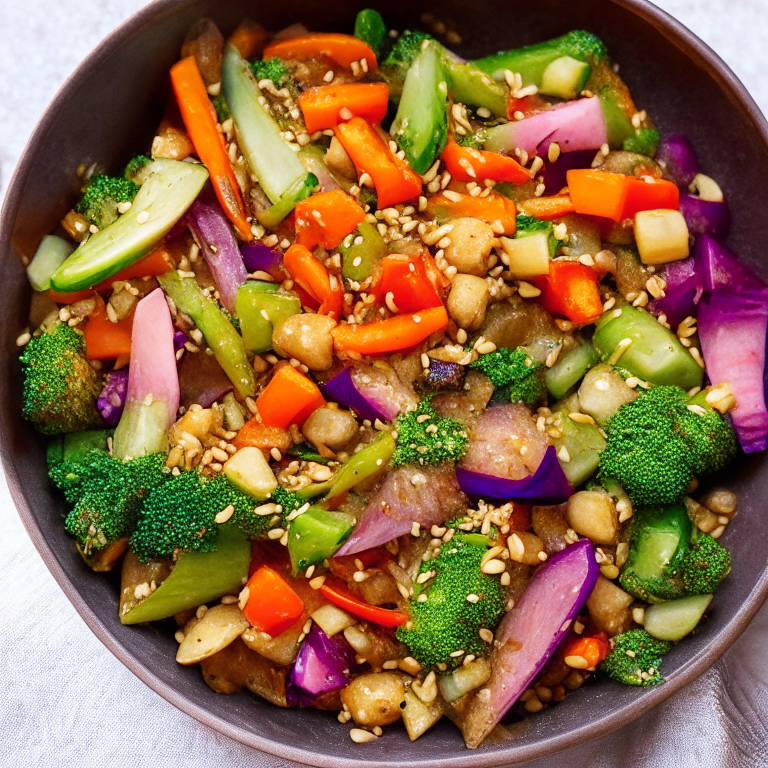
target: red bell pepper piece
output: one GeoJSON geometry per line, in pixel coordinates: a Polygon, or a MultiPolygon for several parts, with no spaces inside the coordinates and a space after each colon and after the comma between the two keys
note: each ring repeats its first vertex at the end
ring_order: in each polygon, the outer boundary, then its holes
{"type": "Polygon", "coordinates": [[[542,291],[540,299],[542,305],[549,313],[563,316],[580,325],[594,322],[602,313],[603,309],[598,286],[600,278],[599,273],[593,269],[577,262],[567,261],[551,261],[549,275],[530,279],[542,291]]]}
{"type": "Polygon", "coordinates": [[[449,197],[443,192],[428,198],[427,207],[427,212],[430,216],[434,216],[441,224],[456,218],[466,217],[479,219],[492,226],[497,223],[498,234],[510,236],[516,232],[516,207],[513,201],[499,194],[492,193],[486,197],[466,195],[451,191],[449,197]]]}
{"type": "MultiPolygon", "coordinates": [[[[256,407],[264,425],[286,429],[292,424],[300,425],[318,408],[325,405],[325,401],[319,389],[313,381],[291,365],[285,364],[277,370],[267,386],[257,398],[256,407]]],[[[247,429],[251,422],[247,422],[243,429],[247,429]]]]}
{"type": "Polygon", "coordinates": [[[451,135],[441,156],[452,177],[456,180],[465,182],[480,181],[487,179],[498,182],[510,182],[516,184],[521,184],[530,181],[531,177],[530,172],[513,158],[494,152],[477,150],[460,146],[451,135]]]}
{"type": "Polygon", "coordinates": [[[344,590],[324,583],[320,588],[320,592],[329,602],[358,617],[385,627],[396,627],[405,624],[408,620],[408,616],[398,611],[373,606],[344,590]]]}
{"type": "Polygon", "coordinates": [[[302,615],[304,608],[304,602],[293,589],[278,573],[268,566],[262,566],[250,578],[246,586],[249,592],[243,615],[255,628],[273,637],[277,636],[294,624],[302,615]]]}
{"type": "Polygon", "coordinates": [[[296,243],[286,251],[283,258],[283,264],[293,280],[321,305],[318,310],[318,314],[326,314],[337,319],[340,319],[343,303],[343,288],[336,277],[331,278],[325,266],[309,252],[307,248],[296,243]]]}
{"type": "Polygon", "coordinates": [[[301,60],[325,56],[343,67],[351,69],[353,62],[360,62],[365,59],[368,72],[377,68],[377,60],[374,51],[363,41],[351,35],[335,33],[310,33],[303,36],[276,41],[267,46],[263,53],[263,59],[269,59],[275,57],[285,60],[301,60]]]}
{"type": "Polygon", "coordinates": [[[430,308],[441,306],[442,302],[435,287],[429,278],[423,257],[419,256],[392,255],[384,258],[380,263],[380,277],[371,291],[379,302],[385,302],[387,294],[392,294],[390,303],[394,302],[398,313],[411,313],[430,308]]]}
{"type": "Polygon", "coordinates": [[[295,210],[295,228],[298,244],[310,250],[314,249],[318,244],[327,250],[335,249],[346,236],[353,232],[365,218],[365,211],[352,197],[338,189],[313,195],[297,204],[295,210]]]}

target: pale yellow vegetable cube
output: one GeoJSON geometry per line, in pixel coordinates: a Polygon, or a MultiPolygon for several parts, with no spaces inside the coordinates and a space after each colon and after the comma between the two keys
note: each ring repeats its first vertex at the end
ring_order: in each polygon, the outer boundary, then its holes
{"type": "Polygon", "coordinates": [[[689,234],[687,225],[683,216],[679,211],[660,209],[651,211],[644,211],[636,214],[634,230],[638,249],[642,263],[649,265],[657,265],[684,259],[689,256],[689,234]]]}
{"type": "Polygon", "coordinates": [[[509,271],[512,278],[517,279],[522,279],[545,275],[549,274],[549,265],[550,261],[548,237],[546,233],[540,232],[520,238],[501,238],[502,246],[506,254],[509,264],[509,271]]]}
{"type": "Polygon", "coordinates": [[[260,501],[265,501],[276,488],[278,484],[275,476],[261,450],[254,447],[245,447],[236,452],[225,464],[223,469],[224,473],[230,482],[245,493],[260,501]]]}

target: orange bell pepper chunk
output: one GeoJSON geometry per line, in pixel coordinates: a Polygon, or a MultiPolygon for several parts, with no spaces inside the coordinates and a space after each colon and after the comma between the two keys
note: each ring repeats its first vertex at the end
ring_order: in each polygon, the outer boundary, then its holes
{"type": "Polygon", "coordinates": [[[275,57],[285,60],[300,60],[312,58],[319,56],[325,56],[346,69],[352,69],[353,62],[359,62],[363,70],[372,71],[377,68],[377,60],[374,51],[364,42],[354,36],[336,33],[312,33],[303,36],[273,42],[264,49],[263,58],[268,59],[275,57]],[[363,59],[367,64],[362,65],[363,59]]]}
{"type": "Polygon", "coordinates": [[[575,209],[570,197],[566,195],[560,195],[548,197],[533,198],[517,203],[521,214],[545,220],[553,220],[574,212],[575,209]]]}
{"type": "Polygon", "coordinates": [[[283,450],[287,449],[292,443],[290,436],[285,429],[275,426],[268,426],[262,423],[258,416],[247,421],[239,431],[231,443],[238,449],[245,447],[255,447],[265,452],[269,452],[274,447],[283,450]]]}
{"type": "Polygon", "coordinates": [[[59,293],[50,288],[47,292],[48,296],[57,304],[71,304],[91,296],[94,291],[101,293],[108,293],[112,291],[112,285],[116,282],[139,278],[156,276],[175,269],[175,263],[165,247],[160,246],[137,262],[125,268],[113,276],[91,288],[80,291],[59,293]]]}
{"type": "Polygon", "coordinates": [[[576,638],[563,649],[563,656],[567,665],[570,660],[575,668],[593,669],[604,660],[610,651],[610,642],[605,632],[600,632],[593,636],[576,638]]]}
{"type": "Polygon", "coordinates": [[[446,165],[447,169],[455,180],[465,182],[480,181],[487,179],[499,182],[510,182],[516,184],[521,184],[530,181],[531,173],[513,158],[495,152],[478,150],[460,146],[451,135],[441,156],[446,165]]]}
{"type": "Polygon", "coordinates": [[[369,355],[383,355],[417,346],[434,333],[444,330],[448,324],[448,315],[443,305],[412,314],[397,315],[384,320],[363,324],[340,324],[331,331],[337,352],[351,352],[369,355]]]}
{"type": "Polygon", "coordinates": [[[297,593],[278,573],[268,566],[263,566],[254,572],[247,583],[248,595],[243,614],[253,627],[274,637],[280,634],[298,621],[304,611],[304,603],[297,593]]]}
{"type": "Polygon", "coordinates": [[[307,248],[298,244],[293,244],[285,253],[283,259],[283,265],[295,282],[320,304],[318,313],[340,318],[343,304],[343,288],[335,276],[330,276],[325,266],[311,254],[307,248]]]}
{"type": "Polygon", "coordinates": [[[602,314],[603,310],[598,284],[600,279],[599,273],[593,269],[577,262],[565,261],[551,261],[549,275],[530,279],[542,291],[540,301],[543,307],[552,314],[560,315],[580,325],[593,322],[602,314]]]}
{"type": "Polygon", "coordinates": [[[239,186],[230,161],[223,136],[217,128],[217,116],[194,58],[190,56],[175,64],[170,71],[171,81],[185,127],[197,154],[208,170],[214,190],[222,208],[244,240],[249,241],[253,238],[239,186]]]}
{"type": "Polygon", "coordinates": [[[640,211],[660,209],[679,209],[679,188],[670,181],[650,177],[638,178],[592,169],[575,169],[567,172],[568,189],[576,213],[599,216],[621,222],[636,215],[640,211]]]}
{"type": "Polygon", "coordinates": [[[346,591],[334,586],[323,584],[320,588],[320,592],[328,601],[354,615],[365,620],[387,627],[396,627],[405,624],[408,620],[408,616],[398,611],[373,606],[346,591]]]}
{"type": "Polygon", "coordinates": [[[309,133],[331,128],[354,117],[360,117],[373,124],[380,124],[386,115],[389,97],[389,87],[384,83],[352,83],[309,88],[298,97],[298,104],[304,116],[306,128],[309,133]]]}
{"type": "Polygon", "coordinates": [[[131,338],[134,313],[116,323],[111,322],[107,316],[105,304],[101,296],[95,293],[96,308],[82,327],[86,346],[86,359],[93,360],[115,359],[123,355],[129,355],[131,350],[131,338]]]}
{"type": "Polygon", "coordinates": [[[356,118],[338,125],[335,130],[336,135],[353,162],[359,174],[366,173],[370,176],[377,193],[377,205],[380,209],[413,199],[420,195],[422,187],[421,177],[404,161],[396,156],[382,138],[371,125],[361,118],[356,118]]]}
{"type": "Polygon", "coordinates": [[[295,208],[295,228],[298,244],[310,250],[314,249],[318,244],[327,250],[335,249],[346,236],[353,232],[361,222],[365,220],[365,211],[353,198],[340,189],[313,195],[299,202],[295,208]]]}
{"type": "Polygon", "coordinates": [[[419,256],[392,255],[384,258],[380,263],[380,276],[371,291],[377,298],[379,302],[385,302],[387,294],[391,294],[390,305],[393,301],[398,313],[411,313],[443,305],[434,284],[429,279],[423,258],[419,256]]]}
{"type": "Polygon", "coordinates": [[[300,425],[316,410],[326,404],[319,389],[311,379],[290,365],[284,365],[277,370],[267,386],[257,398],[256,407],[264,425],[286,429],[292,424],[300,425]]]}
{"type": "Polygon", "coordinates": [[[436,217],[441,224],[454,218],[466,217],[479,219],[492,226],[495,224],[499,234],[510,236],[516,232],[516,207],[513,201],[501,195],[493,193],[486,197],[475,197],[454,192],[449,197],[443,192],[428,198],[427,203],[427,213],[431,216],[436,217]]]}

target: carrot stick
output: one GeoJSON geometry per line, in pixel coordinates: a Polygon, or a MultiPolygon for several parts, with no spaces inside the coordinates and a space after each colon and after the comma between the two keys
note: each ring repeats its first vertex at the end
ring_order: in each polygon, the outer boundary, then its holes
{"type": "Polygon", "coordinates": [[[354,117],[360,117],[374,124],[380,123],[386,115],[388,105],[389,89],[385,83],[353,83],[310,88],[302,93],[298,98],[298,103],[304,116],[306,126],[308,133],[331,128],[354,117]]]}
{"type": "Polygon", "coordinates": [[[229,159],[223,137],[217,127],[217,117],[194,58],[189,56],[171,67],[171,81],[185,126],[198,156],[207,168],[217,197],[223,209],[244,240],[251,240],[252,236],[239,186],[229,159]]]}
{"type": "Polygon", "coordinates": [[[94,360],[114,359],[131,352],[131,340],[134,312],[124,319],[116,323],[111,322],[107,315],[104,301],[98,294],[94,294],[96,301],[96,308],[82,327],[86,345],[86,359],[94,360]]]}
{"type": "Polygon", "coordinates": [[[300,425],[317,409],[326,404],[320,391],[313,381],[290,365],[284,365],[276,371],[271,380],[256,401],[256,407],[264,425],[286,429],[292,424],[300,425]]]}
{"type": "Polygon", "coordinates": [[[309,252],[307,248],[296,243],[286,251],[283,258],[283,264],[295,282],[320,303],[319,314],[326,314],[338,319],[341,315],[343,299],[343,290],[336,277],[331,278],[325,266],[309,252]]]}
{"type": "Polygon", "coordinates": [[[352,197],[338,189],[313,195],[297,204],[295,210],[295,227],[298,243],[310,250],[319,245],[328,250],[336,248],[347,235],[353,232],[365,218],[365,211],[352,197]]]}
{"type": "Polygon", "coordinates": [[[360,354],[375,355],[386,354],[416,346],[434,333],[445,329],[449,321],[445,307],[440,306],[412,314],[394,316],[387,319],[366,324],[341,324],[331,331],[337,352],[355,352],[360,354]]]}
{"type": "Polygon", "coordinates": [[[352,62],[358,62],[363,71],[371,71],[377,68],[377,60],[374,51],[363,41],[353,36],[335,33],[313,33],[307,35],[274,42],[265,48],[263,58],[267,59],[275,57],[285,60],[300,60],[314,58],[321,55],[329,58],[346,69],[353,69],[352,62]],[[361,61],[367,62],[364,66],[361,61]]]}
{"type": "Polygon", "coordinates": [[[479,181],[487,179],[499,182],[510,182],[514,184],[520,184],[530,181],[531,177],[530,172],[514,159],[495,152],[477,150],[460,146],[451,135],[441,156],[453,178],[463,182],[479,181]]]}

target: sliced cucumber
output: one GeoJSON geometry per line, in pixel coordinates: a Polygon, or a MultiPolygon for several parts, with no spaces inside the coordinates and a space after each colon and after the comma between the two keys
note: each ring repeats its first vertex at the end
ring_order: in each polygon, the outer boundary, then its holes
{"type": "Polygon", "coordinates": [[[34,290],[39,291],[45,291],[50,288],[52,275],[66,260],[70,256],[74,249],[73,245],[61,238],[53,235],[46,235],[42,239],[27,269],[28,278],[34,290]]]}
{"type": "Polygon", "coordinates": [[[658,639],[673,642],[679,641],[695,629],[713,599],[713,594],[706,594],[686,597],[649,606],[645,611],[644,627],[649,634],[658,639]]]}
{"type": "Polygon", "coordinates": [[[548,390],[553,397],[559,400],[582,379],[588,370],[598,362],[597,354],[591,344],[581,344],[560,356],[554,366],[545,372],[545,382],[548,390]]]}
{"type": "Polygon", "coordinates": [[[439,51],[434,44],[428,44],[413,61],[406,76],[398,109],[390,130],[392,136],[403,151],[411,167],[419,174],[424,174],[444,148],[447,134],[447,87],[446,76],[439,51]]]}
{"type": "Polygon", "coordinates": [[[566,100],[571,100],[576,98],[584,88],[591,73],[591,66],[586,62],[577,60],[569,56],[563,56],[550,63],[542,73],[539,92],[545,95],[556,97],[566,100]]]}

